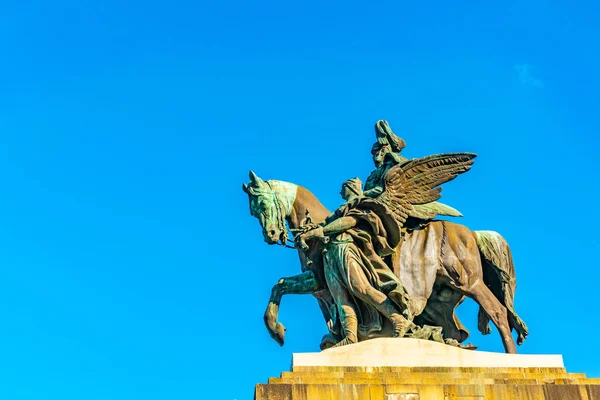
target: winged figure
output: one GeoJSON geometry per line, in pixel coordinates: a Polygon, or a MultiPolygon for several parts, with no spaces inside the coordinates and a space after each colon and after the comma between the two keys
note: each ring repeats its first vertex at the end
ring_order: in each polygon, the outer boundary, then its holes
{"type": "MultiPolygon", "coordinates": [[[[403,150],[406,145],[405,141],[393,133],[387,121],[383,120],[379,120],[375,125],[375,132],[377,140],[373,146],[371,152],[376,169],[369,176],[365,184],[365,196],[375,198],[383,192],[384,188],[384,178],[389,170],[395,166],[404,164],[409,160],[399,154],[403,150]]],[[[418,219],[426,220],[434,218],[438,216],[448,216],[459,217],[463,215],[460,212],[452,207],[438,202],[433,201],[428,203],[414,204],[409,211],[409,216],[418,219]]]]}

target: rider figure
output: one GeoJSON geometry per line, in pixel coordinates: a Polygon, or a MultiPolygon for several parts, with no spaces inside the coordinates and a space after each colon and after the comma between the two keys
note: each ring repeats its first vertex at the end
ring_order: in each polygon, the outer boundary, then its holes
{"type": "Polygon", "coordinates": [[[335,303],[343,331],[341,340],[336,346],[353,343],[361,339],[378,335],[402,337],[412,325],[413,312],[411,301],[403,286],[384,259],[393,253],[400,239],[400,228],[389,209],[373,199],[362,196],[361,181],[357,178],[346,181],[342,186],[341,195],[347,202],[326,219],[325,223],[297,237],[301,247],[307,247],[305,242],[313,238],[318,238],[326,243],[323,258],[324,273],[327,284],[335,303]],[[385,320],[391,321],[391,333],[383,334],[389,324],[385,320]]]}

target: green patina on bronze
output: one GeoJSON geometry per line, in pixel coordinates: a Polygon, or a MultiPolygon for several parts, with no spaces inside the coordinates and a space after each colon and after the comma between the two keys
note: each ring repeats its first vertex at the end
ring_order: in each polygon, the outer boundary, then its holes
{"type": "Polygon", "coordinates": [[[278,181],[264,181],[255,174],[254,172],[250,171],[251,182],[250,186],[244,184],[243,189],[249,196],[251,215],[259,219],[260,223],[263,228],[263,233],[265,241],[278,243],[285,245],[288,240],[288,234],[285,219],[291,211],[296,196],[297,186],[286,182],[278,181]]]}
{"type": "Polygon", "coordinates": [[[321,348],[344,345],[371,338],[385,336],[425,338],[470,348],[475,346],[462,344],[469,334],[453,312],[467,295],[479,303],[479,331],[489,333],[489,319],[498,327],[506,352],[516,352],[510,330],[517,330],[520,345],[528,334],[527,327],[514,310],[515,273],[510,249],[502,236],[492,231],[471,232],[464,226],[434,219],[439,215],[461,216],[457,210],[438,202],[442,184],[471,169],[475,153],[453,153],[408,160],[398,154],[407,144],[393,133],[386,121],[378,121],[375,127],[377,141],[371,151],[376,169],[368,176],[363,193],[361,179],[354,178],[344,182],[340,193],[346,202],[333,213],[329,213],[312,193],[296,185],[280,181],[264,181],[251,171],[249,184],[242,187],[249,197],[251,214],[259,220],[266,243],[285,245],[289,237],[286,222],[295,236],[294,243],[299,252],[303,272],[296,276],[280,279],[273,288],[264,319],[269,333],[282,346],[286,329],[278,320],[278,307],[284,294],[313,294],[317,299],[329,331],[322,339],[321,348]]]}

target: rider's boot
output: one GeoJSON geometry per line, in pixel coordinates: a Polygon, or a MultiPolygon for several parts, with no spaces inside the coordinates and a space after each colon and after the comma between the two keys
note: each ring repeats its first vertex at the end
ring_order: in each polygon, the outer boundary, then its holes
{"type": "Polygon", "coordinates": [[[392,322],[393,326],[393,337],[404,337],[408,330],[414,326],[412,322],[399,312],[398,308],[394,304],[388,297],[384,302],[377,304],[376,308],[387,318],[392,322]]]}
{"type": "Polygon", "coordinates": [[[342,313],[340,313],[344,338],[332,347],[338,347],[350,344],[357,343],[358,339],[357,338],[358,322],[356,314],[352,308],[348,306],[342,306],[342,313]]]}
{"type": "Polygon", "coordinates": [[[393,325],[393,337],[404,337],[410,327],[414,325],[412,322],[408,321],[405,317],[398,313],[393,313],[389,318],[393,325]]]}

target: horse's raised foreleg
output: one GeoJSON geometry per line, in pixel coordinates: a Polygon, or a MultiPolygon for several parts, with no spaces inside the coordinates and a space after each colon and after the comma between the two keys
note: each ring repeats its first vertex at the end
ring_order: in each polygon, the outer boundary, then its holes
{"type": "Polygon", "coordinates": [[[321,289],[320,285],[312,271],[307,271],[301,274],[286,278],[282,278],[273,286],[269,303],[264,315],[264,320],[268,331],[272,338],[283,347],[284,341],[284,337],[286,328],[278,321],[278,312],[280,303],[283,295],[290,294],[312,294],[321,289]]]}

